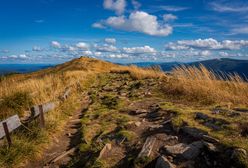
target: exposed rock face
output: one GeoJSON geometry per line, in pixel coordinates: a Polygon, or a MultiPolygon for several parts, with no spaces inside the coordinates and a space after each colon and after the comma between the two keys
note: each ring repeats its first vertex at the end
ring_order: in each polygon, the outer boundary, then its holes
{"type": "Polygon", "coordinates": [[[200,141],[196,141],[189,145],[182,143],[176,144],[178,145],[170,146],[164,146],[165,151],[169,154],[179,156],[181,156],[188,160],[196,158],[200,153],[200,149],[203,148],[204,144],[200,141]]]}
{"type": "Polygon", "coordinates": [[[176,166],[174,164],[170,163],[166,157],[162,156],[160,156],[157,160],[155,168],[176,168],[176,166]]]}

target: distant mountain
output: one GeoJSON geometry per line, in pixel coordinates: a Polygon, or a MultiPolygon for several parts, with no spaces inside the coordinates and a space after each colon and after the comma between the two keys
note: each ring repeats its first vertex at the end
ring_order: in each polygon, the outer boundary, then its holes
{"type": "Polygon", "coordinates": [[[240,74],[238,75],[245,77],[243,76],[248,77],[248,60],[239,60],[233,59],[224,58],[220,59],[216,59],[203,61],[190,63],[187,65],[199,67],[201,64],[205,66],[207,68],[212,70],[216,72],[220,72],[231,73],[231,74],[235,73],[240,74]]]}
{"type": "Polygon", "coordinates": [[[248,60],[239,60],[226,58],[222,58],[220,59],[215,59],[202,61],[196,62],[187,63],[173,62],[155,63],[151,62],[143,63],[135,63],[135,65],[142,67],[152,66],[157,65],[159,65],[163,71],[170,71],[174,68],[181,65],[190,66],[194,66],[198,67],[202,64],[203,65],[207,68],[212,70],[216,72],[220,72],[231,73],[236,73],[244,77],[248,77],[248,60]]]}
{"type": "Polygon", "coordinates": [[[26,73],[33,72],[39,70],[48,68],[52,66],[53,65],[43,64],[0,64],[0,75],[8,74],[13,73],[26,73]]]}

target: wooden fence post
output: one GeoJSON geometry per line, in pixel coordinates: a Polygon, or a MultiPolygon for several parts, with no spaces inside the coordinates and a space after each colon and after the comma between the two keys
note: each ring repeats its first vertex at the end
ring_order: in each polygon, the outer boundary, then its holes
{"type": "Polygon", "coordinates": [[[45,127],[45,122],[44,115],[43,106],[41,105],[39,105],[39,110],[40,114],[39,118],[40,116],[40,127],[43,128],[45,127]]]}
{"type": "Polygon", "coordinates": [[[8,126],[6,122],[1,123],[3,124],[3,128],[4,128],[5,135],[7,139],[9,147],[10,147],[12,143],[9,131],[8,126]]]}

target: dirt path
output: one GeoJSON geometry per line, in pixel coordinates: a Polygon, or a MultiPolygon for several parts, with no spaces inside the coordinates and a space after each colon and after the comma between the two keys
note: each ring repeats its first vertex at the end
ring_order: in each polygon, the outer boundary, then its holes
{"type": "Polygon", "coordinates": [[[77,148],[80,143],[81,135],[81,124],[80,120],[82,117],[84,111],[88,108],[90,102],[89,100],[89,96],[82,101],[82,105],[69,119],[65,126],[63,134],[53,139],[52,145],[45,151],[41,159],[37,161],[33,162],[31,162],[27,165],[24,167],[29,168],[50,168],[63,167],[68,164],[71,159],[73,154],[77,151],[77,148]]]}

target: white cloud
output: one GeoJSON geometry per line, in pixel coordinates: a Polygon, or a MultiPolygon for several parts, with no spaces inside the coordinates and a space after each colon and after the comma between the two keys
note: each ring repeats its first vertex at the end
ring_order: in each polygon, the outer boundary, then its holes
{"type": "Polygon", "coordinates": [[[160,10],[164,10],[170,12],[174,12],[183,11],[189,9],[188,7],[174,6],[156,6],[155,9],[160,10]]]}
{"type": "Polygon", "coordinates": [[[97,28],[102,29],[107,28],[105,26],[100,23],[93,23],[92,26],[93,28],[97,28]]]}
{"type": "Polygon", "coordinates": [[[244,27],[235,28],[231,30],[232,34],[248,34],[248,26],[244,27]]]}
{"type": "Polygon", "coordinates": [[[173,21],[177,19],[177,16],[176,16],[172,14],[164,14],[163,17],[164,21],[168,22],[169,21],[173,21]]]}
{"type": "Polygon", "coordinates": [[[200,49],[217,50],[238,50],[242,48],[243,47],[248,47],[248,41],[244,40],[240,40],[232,41],[230,40],[218,41],[212,38],[208,38],[208,39],[187,40],[182,40],[175,42],[171,42],[166,45],[166,49],[175,50],[184,50],[192,48],[195,49],[200,49]]]}
{"type": "Polygon", "coordinates": [[[212,10],[219,12],[239,12],[237,13],[244,12],[248,12],[248,4],[238,4],[234,2],[235,3],[229,3],[231,4],[225,3],[214,2],[210,3],[210,6],[212,10]]]}
{"type": "Polygon", "coordinates": [[[61,44],[57,41],[52,41],[51,44],[52,47],[57,48],[61,48],[61,44]]]}
{"type": "Polygon", "coordinates": [[[127,54],[141,54],[148,53],[153,54],[157,52],[156,49],[153,48],[149,46],[146,46],[142,47],[135,47],[129,48],[125,47],[123,48],[123,52],[127,54]]]}
{"type": "Polygon", "coordinates": [[[91,56],[93,53],[91,51],[87,50],[88,51],[84,51],[81,53],[85,56],[91,56]]]}
{"type": "Polygon", "coordinates": [[[42,48],[39,46],[35,46],[31,49],[34,51],[42,51],[42,48]]]}
{"type": "Polygon", "coordinates": [[[76,47],[79,49],[84,50],[88,50],[89,49],[89,45],[88,44],[83,42],[80,42],[76,44],[76,47]]]}
{"type": "Polygon", "coordinates": [[[104,41],[109,44],[115,44],[116,43],[116,39],[114,38],[105,38],[104,41]]]}
{"type": "Polygon", "coordinates": [[[128,58],[130,56],[127,54],[111,54],[107,57],[114,58],[128,58]]]}
{"type": "Polygon", "coordinates": [[[131,2],[134,7],[135,10],[137,10],[141,7],[141,3],[140,3],[136,0],[132,0],[131,2]]]}
{"type": "Polygon", "coordinates": [[[105,44],[101,46],[95,45],[96,51],[101,52],[117,52],[118,50],[115,46],[107,44],[105,44]]]}
{"type": "Polygon", "coordinates": [[[20,54],[19,57],[20,59],[24,59],[28,58],[27,55],[23,54],[20,54]]]}
{"type": "Polygon", "coordinates": [[[99,57],[103,54],[100,52],[94,52],[94,55],[98,57],[99,57]]]}
{"type": "Polygon", "coordinates": [[[205,50],[200,52],[200,56],[202,56],[206,57],[211,55],[212,54],[209,50],[205,50]]]}
{"type": "Polygon", "coordinates": [[[112,10],[116,12],[116,14],[120,15],[120,14],[124,13],[126,5],[126,0],[104,0],[104,1],[103,5],[105,9],[107,9],[112,10]]]}
{"type": "Polygon", "coordinates": [[[223,57],[228,57],[229,55],[229,53],[221,51],[220,53],[219,51],[219,55],[223,57]]]}
{"type": "Polygon", "coordinates": [[[109,17],[107,20],[103,21],[103,24],[111,27],[117,29],[128,31],[138,32],[154,36],[167,36],[172,33],[173,29],[171,26],[165,23],[160,23],[160,21],[158,21],[156,16],[148,14],[148,13],[141,11],[138,11],[131,13],[127,19],[125,16],[119,16],[109,17]]]}

